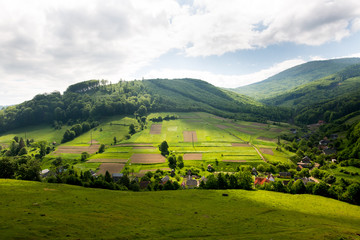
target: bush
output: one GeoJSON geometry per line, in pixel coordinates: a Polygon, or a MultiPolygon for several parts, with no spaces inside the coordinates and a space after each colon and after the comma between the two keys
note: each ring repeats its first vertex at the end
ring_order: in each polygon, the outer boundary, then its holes
{"type": "Polygon", "coordinates": [[[99,153],[103,153],[105,150],[105,144],[101,144],[98,151],[99,153]]]}

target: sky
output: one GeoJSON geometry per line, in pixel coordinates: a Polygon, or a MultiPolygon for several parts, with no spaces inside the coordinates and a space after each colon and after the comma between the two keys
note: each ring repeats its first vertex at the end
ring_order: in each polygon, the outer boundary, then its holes
{"type": "Polygon", "coordinates": [[[289,68],[310,61],[346,57],[360,57],[360,1],[354,0],[217,0],[90,0],[0,0],[0,105],[17,104],[31,99],[37,94],[49,93],[56,90],[63,92],[69,85],[82,81],[93,79],[105,79],[115,83],[121,80],[160,78],[195,78],[204,80],[216,86],[230,88],[242,86],[260,81],[289,68]]]}

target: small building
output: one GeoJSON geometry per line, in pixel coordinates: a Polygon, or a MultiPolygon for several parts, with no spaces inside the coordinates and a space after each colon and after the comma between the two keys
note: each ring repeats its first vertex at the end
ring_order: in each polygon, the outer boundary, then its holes
{"type": "Polygon", "coordinates": [[[207,167],[207,171],[209,172],[213,172],[214,170],[214,169],[211,165],[210,163],[207,167]]]}
{"type": "Polygon", "coordinates": [[[279,177],[282,178],[291,178],[292,176],[290,172],[279,172],[279,177]]]}
{"type": "Polygon", "coordinates": [[[298,133],[297,132],[297,130],[293,128],[289,130],[291,131],[290,132],[294,134],[298,133]]]}
{"type": "Polygon", "coordinates": [[[123,173],[113,173],[112,176],[114,182],[116,182],[120,180],[124,175],[123,173]]]}
{"type": "Polygon", "coordinates": [[[303,159],[302,157],[301,163],[311,163],[311,159],[307,156],[306,155],[303,159]]]}
{"type": "Polygon", "coordinates": [[[258,174],[258,173],[255,167],[254,166],[251,172],[253,173],[251,174],[257,176],[258,174]]]}
{"type": "Polygon", "coordinates": [[[40,176],[44,178],[48,176],[50,174],[50,170],[49,169],[45,169],[40,172],[40,176]]]}
{"type": "Polygon", "coordinates": [[[257,185],[263,185],[265,183],[269,183],[270,181],[269,179],[262,177],[255,177],[254,185],[256,186],[257,185]]]}
{"type": "Polygon", "coordinates": [[[204,177],[206,176],[202,176],[200,180],[200,182],[204,182],[206,185],[207,180],[208,179],[204,177]]]}
{"type": "Polygon", "coordinates": [[[319,143],[320,146],[326,146],[331,142],[325,139],[322,140],[320,140],[319,143]]]}
{"type": "Polygon", "coordinates": [[[187,187],[189,188],[193,188],[198,187],[198,181],[194,179],[187,179],[186,184],[187,187]]]}
{"type": "Polygon", "coordinates": [[[163,185],[167,183],[165,182],[168,182],[170,178],[169,177],[167,174],[166,176],[161,179],[161,184],[163,184],[163,185]]]}
{"type": "Polygon", "coordinates": [[[271,173],[270,173],[267,178],[269,181],[274,182],[275,180],[275,179],[271,173]]]}

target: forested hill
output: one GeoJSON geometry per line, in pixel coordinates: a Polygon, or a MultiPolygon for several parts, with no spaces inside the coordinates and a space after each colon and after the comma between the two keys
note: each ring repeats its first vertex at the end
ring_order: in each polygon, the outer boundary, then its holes
{"type": "Polygon", "coordinates": [[[264,103],[277,106],[285,106],[295,108],[297,113],[296,118],[297,122],[310,123],[317,122],[317,120],[322,119],[328,122],[359,110],[360,108],[360,63],[349,67],[337,73],[317,80],[301,86],[276,97],[265,100],[264,103]]]}
{"type": "Polygon", "coordinates": [[[321,61],[314,61],[299,65],[292,68],[288,69],[265,80],[257,83],[242,87],[237,88],[232,90],[237,92],[254,98],[259,100],[264,99],[271,98],[291,89],[338,72],[352,65],[360,63],[360,58],[346,58],[342,59],[337,59],[321,61]]]}
{"type": "Polygon", "coordinates": [[[141,106],[144,106],[147,112],[175,111],[203,111],[226,117],[257,121],[263,121],[267,119],[278,121],[288,118],[289,113],[274,107],[267,107],[246,97],[220,89],[204,81],[192,79],[176,79],[172,80],[162,79],[152,79],[154,80],[131,81],[121,81],[116,84],[108,84],[107,81],[92,80],[79,83],[69,86],[63,95],[59,92],[55,92],[35,96],[32,100],[13,106],[8,107],[0,111],[0,133],[12,129],[40,123],[65,123],[70,124],[87,120],[98,120],[106,116],[121,114],[133,114],[137,112],[141,106]]]}

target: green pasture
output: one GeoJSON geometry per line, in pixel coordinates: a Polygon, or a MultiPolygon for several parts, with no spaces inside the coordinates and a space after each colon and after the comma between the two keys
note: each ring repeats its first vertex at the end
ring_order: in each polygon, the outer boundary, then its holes
{"type": "Polygon", "coordinates": [[[128,192],[93,189],[67,185],[0,179],[0,191],[2,195],[0,207],[0,239],[167,239],[171,238],[190,239],[324,239],[360,239],[360,207],[331,199],[312,195],[293,195],[267,191],[223,190],[194,190],[172,191],[142,192],[128,192]],[[226,197],[222,196],[223,192],[229,195],[226,197]]]}
{"type": "Polygon", "coordinates": [[[345,167],[340,167],[340,166],[334,169],[330,169],[330,167],[327,171],[331,174],[335,176],[337,178],[343,178],[352,181],[356,181],[360,183],[360,174],[360,168],[355,167],[351,166],[345,167]],[[339,171],[342,170],[343,170],[354,174],[349,174],[339,171]],[[354,173],[355,173],[359,174],[359,175],[355,175],[354,173]]]}
{"type": "Polygon", "coordinates": [[[110,144],[114,143],[114,137],[116,137],[118,141],[124,140],[125,136],[129,131],[129,125],[132,124],[137,125],[136,119],[132,117],[122,116],[114,116],[103,121],[100,125],[93,129],[87,132],[82,134],[73,140],[66,143],[63,145],[75,146],[79,145],[90,144],[91,140],[96,141],[99,143],[110,145],[110,144]]]}
{"type": "Polygon", "coordinates": [[[65,126],[61,130],[56,130],[49,125],[45,125],[28,126],[30,127],[15,129],[17,130],[12,130],[1,135],[0,138],[0,143],[6,144],[8,145],[16,135],[20,138],[27,139],[34,139],[34,141],[39,141],[44,140],[50,143],[51,142],[55,142],[60,143],[64,133],[66,130],[65,126]]]}

